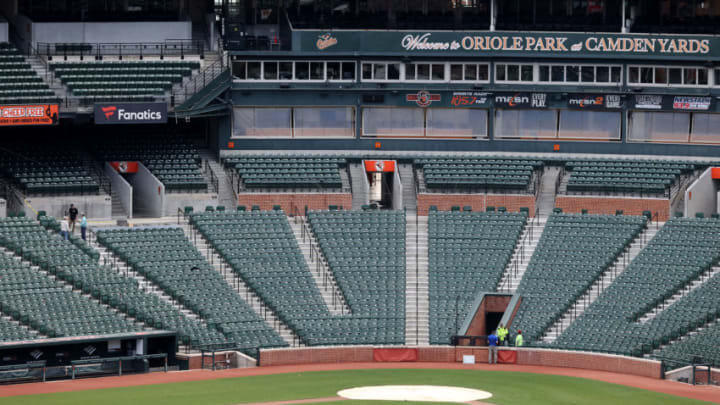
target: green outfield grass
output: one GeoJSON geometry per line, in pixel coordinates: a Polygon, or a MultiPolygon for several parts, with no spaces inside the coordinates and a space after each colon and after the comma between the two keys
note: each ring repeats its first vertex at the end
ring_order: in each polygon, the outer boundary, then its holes
{"type": "MultiPolygon", "coordinates": [[[[652,405],[670,404],[674,405],[699,404],[703,402],[612,384],[579,378],[511,372],[499,372],[471,370],[383,369],[296,373],[143,386],[53,394],[32,395],[19,397],[0,398],[0,404],[45,405],[51,404],[150,405],[179,405],[192,404],[213,405],[333,397],[341,389],[371,385],[417,384],[455,386],[479,389],[493,393],[493,397],[483,401],[505,405],[611,404],[652,405]]],[[[389,405],[394,403],[385,401],[342,401],[337,403],[343,405],[372,404],[377,405],[389,405]]]]}

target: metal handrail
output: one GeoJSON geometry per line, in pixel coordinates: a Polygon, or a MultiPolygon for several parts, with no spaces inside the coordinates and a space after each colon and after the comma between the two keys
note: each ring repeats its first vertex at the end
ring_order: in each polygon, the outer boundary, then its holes
{"type": "Polygon", "coordinates": [[[228,64],[225,59],[227,56],[223,51],[219,60],[213,63],[197,74],[189,81],[178,91],[172,90],[170,102],[173,107],[177,104],[183,104],[177,102],[180,95],[184,96],[183,103],[185,102],[209,85],[209,84],[223,73],[228,70],[228,64]]]}
{"type": "Polygon", "coordinates": [[[213,192],[218,193],[219,193],[219,181],[212,168],[209,163],[209,160],[204,160],[204,169],[206,175],[207,173],[210,177],[210,181],[212,188],[213,192]]]}
{"type": "Polygon", "coordinates": [[[136,56],[142,59],[145,56],[159,56],[161,59],[167,56],[179,56],[182,60],[186,56],[198,55],[203,59],[205,52],[205,45],[204,41],[185,40],[169,40],[162,42],[136,43],[45,43],[37,42],[36,49],[39,55],[43,55],[51,59],[56,56],[61,56],[66,59],[69,56],[80,56],[81,60],[87,57],[93,57],[97,60],[101,60],[105,56],[116,56],[121,59],[124,56],[136,56]]]}
{"type": "MultiPolygon", "coordinates": [[[[341,313],[343,316],[345,313],[345,305],[347,301],[339,287],[334,282],[329,282],[331,277],[330,273],[329,265],[322,252],[315,242],[316,236],[307,223],[298,212],[298,208],[294,206],[295,210],[294,215],[295,221],[301,225],[301,235],[304,243],[306,236],[310,247],[310,258],[316,265],[316,273],[322,277],[323,281],[323,287],[327,290],[328,286],[332,289],[333,303],[334,306],[340,305],[341,313]]],[[[332,277],[334,279],[334,274],[332,277]]]]}

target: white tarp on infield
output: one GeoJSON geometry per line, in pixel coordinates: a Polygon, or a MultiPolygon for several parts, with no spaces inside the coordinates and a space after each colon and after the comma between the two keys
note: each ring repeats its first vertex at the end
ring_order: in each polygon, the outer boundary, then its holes
{"type": "Polygon", "coordinates": [[[376,386],[360,387],[339,391],[338,396],[353,400],[378,400],[401,401],[447,402],[454,402],[461,403],[486,399],[492,397],[491,393],[479,390],[459,387],[436,386],[414,385],[401,385],[396,386],[376,386]]]}

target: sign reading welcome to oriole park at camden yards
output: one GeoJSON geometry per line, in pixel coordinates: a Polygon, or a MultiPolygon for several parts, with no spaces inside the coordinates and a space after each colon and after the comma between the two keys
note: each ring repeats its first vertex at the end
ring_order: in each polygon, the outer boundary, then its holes
{"type": "Polygon", "coordinates": [[[678,57],[720,57],[720,38],[706,36],[658,35],[571,33],[476,32],[433,31],[429,32],[392,31],[295,31],[293,44],[296,51],[329,52],[369,52],[416,53],[446,55],[451,54],[466,55],[473,53],[523,55],[521,54],[536,55],[540,54],[558,56],[616,57],[626,55],[635,57],[650,56],[667,58],[678,57]]]}
{"type": "Polygon", "coordinates": [[[59,117],[59,108],[57,104],[49,105],[22,105],[0,106],[0,126],[45,125],[57,125],[59,117]]]}

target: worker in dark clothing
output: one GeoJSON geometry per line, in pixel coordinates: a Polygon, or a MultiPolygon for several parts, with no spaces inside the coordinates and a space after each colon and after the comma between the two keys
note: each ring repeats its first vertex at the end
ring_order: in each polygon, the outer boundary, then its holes
{"type": "Polygon", "coordinates": [[[68,212],[69,216],[70,233],[74,235],[75,226],[77,219],[78,213],[78,209],[72,204],[70,204],[70,207],[68,212]]]}

